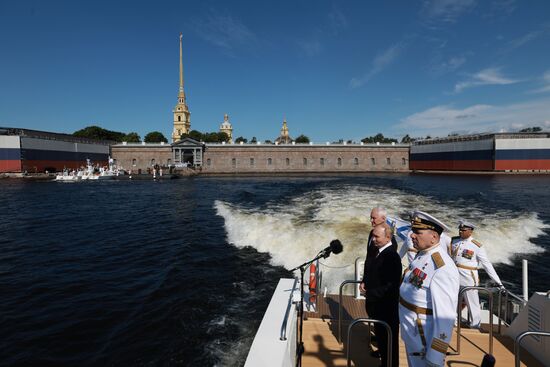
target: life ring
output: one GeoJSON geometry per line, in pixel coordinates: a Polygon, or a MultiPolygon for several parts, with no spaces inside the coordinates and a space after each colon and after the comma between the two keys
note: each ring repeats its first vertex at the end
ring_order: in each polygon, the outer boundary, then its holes
{"type": "Polygon", "coordinates": [[[310,266],[309,290],[310,299],[310,303],[315,303],[317,294],[316,291],[317,291],[316,266],[313,262],[310,266]]]}

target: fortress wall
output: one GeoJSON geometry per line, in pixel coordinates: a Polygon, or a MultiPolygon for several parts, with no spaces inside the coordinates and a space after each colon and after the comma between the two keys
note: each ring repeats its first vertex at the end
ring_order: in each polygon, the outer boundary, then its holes
{"type": "Polygon", "coordinates": [[[405,145],[331,145],[213,145],[207,145],[204,155],[202,172],[207,173],[290,173],[325,172],[335,173],[344,172],[409,171],[409,147],[405,145]]]}
{"type": "Polygon", "coordinates": [[[156,144],[141,145],[143,144],[130,144],[126,145],[115,145],[111,146],[112,158],[116,160],[117,165],[127,170],[132,170],[134,173],[140,170],[144,171],[151,167],[152,160],[154,159],[156,164],[163,166],[165,166],[172,163],[172,147],[168,144],[164,145],[156,144]]]}

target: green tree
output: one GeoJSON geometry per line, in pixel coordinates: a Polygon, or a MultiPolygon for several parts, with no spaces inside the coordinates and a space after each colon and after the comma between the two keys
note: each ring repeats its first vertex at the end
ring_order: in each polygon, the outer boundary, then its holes
{"type": "Polygon", "coordinates": [[[245,138],[241,136],[239,136],[235,141],[235,142],[240,144],[241,142],[246,143],[249,141],[245,138]]]}
{"type": "Polygon", "coordinates": [[[144,141],[148,143],[156,143],[163,142],[167,143],[168,141],[164,135],[160,132],[158,131],[154,131],[149,133],[145,136],[144,141]]]}
{"type": "Polygon", "coordinates": [[[200,131],[196,130],[192,130],[185,136],[187,136],[192,139],[199,141],[203,141],[204,137],[202,133],[200,131]]]}
{"type": "Polygon", "coordinates": [[[416,139],[417,138],[412,138],[408,135],[410,134],[407,134],[401,139],[401,143],[408,144],[409,144],[415,141],[416,139]]]}
{"type": "Polygon", "coordinates": [[[102,128],[98,126],[93,125],[84,128],[73,133],[74,136],[92,139],[103,140],[109,140],[113,141],[122,142],[126,134],[119,132],[107,130],[102,128]]]}
{"type": "Polygon", "coordinates": [[[383,137],[385,136],[381,133],[379,133],[374,136],[367,137],[360,140],[364,143],[387,143],[385,144],[392,143],[398,143],[397,139],[383,137]]]}
{"type": "Polygon", "coordinates": [[[141,142],[141,138],[138,133],[134,132],[129,132],[131,133],[126,134],[122,140],[122,141],[127,142],[133,143],[137,143],[141,142]]]}
{"type": "Polygon", "coordinates": [[[538,127],[533,127],[525,128],[518,131],[520,132],[528,133],[541,132],[542,130],[542,128],[537,126],[538,127]]]}
{"type": "Polygon", "coordinates": [[[296,143],[309,143],[310,141],[309,137],[306,136],[302,134],[303,135],[298,136],[295,140],[296,143]]]}
{"type": "Polygon", "coordinates": [[[253,144],[257,143],[257,138],[254,136],[253,136],[250,142],[250,143],[254,143],[253,144]]]}

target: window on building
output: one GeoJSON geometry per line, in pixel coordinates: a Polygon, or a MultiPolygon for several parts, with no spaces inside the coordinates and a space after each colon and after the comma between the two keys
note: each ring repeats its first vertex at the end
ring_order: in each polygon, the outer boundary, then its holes
{"type": "Polygon", "coordinates": [[[155,164],[155,159],[151,159],[151,166],[154,166],[155,164]]]}
{"type": "Polygon", "coordinates": [[[389,157],[387,157],[386,160],[387,165],[390,165],[391,163],[391,158],[389,157]]]}
{"type": "Polygon", "coordinates": [[[211,166],[211,160],[212,159],[208,158],[206,164],[208,165],[206,166],[211,166]]]}
{"type": "Polygon", "coordinates": [[[372,158],[371,159],[371,163],[373,166],[376,165],[376,161],[374,157],[372,158]]]}
{"type": "Polygon", "coordinates": [[[340,168],[342,165],[342,159],[339,157],[337,160],[337,164],[340,168]]]}
{"type": "MultiPolygon", "coordinates": [[[[182,121],[181,120],[181,116],[178,116],[178,122],[182,121]]],[[[178,129],[178,131],[179,131],[179,130],[178,129]]]]}
{"type": "Polygon", "coordinates": [[[325,158],[320,158],[320,165],[323,166],[324,166],[325,162],[325,158]]]}
{"type": "Polygon", "coordinates": [[[232,158],[232,167],[235,168],[236,168],[236,163],[237,165],[236,158],[232,158]]]}
{"type": "Polygon", "coordinates": [[[175,156],[175,160],[176,162],[180,161],[180,150],[178,149],[177,148],[174,152],[175,156]]]}
{"type": "Polygon", "coordinates": [[[136,166],[137,162],[137,160],[136,159],[132,159],[132,166],[136,166]]]}
{"type": "Polygon", "coordinates": [[[290,164],[290,159],[288,158],[286,158],[286,165],[289,166],[290,164]]]}
{"type": "Polygon", "coordinates": [[[303,158],[303,162],[304,166],[307,166],[307,158],[303,158]]]}
{"type": "Polygon", "coordinates": [[[359,160],[356,156],[354,159],[354,165],[357,165],[355,166],[359,165],[359,160]]]}
{"type": "Polygon", "coordinates": [[[272,165],[272,158],[268,158],[267,160],[267,164],[270,165],[272,165]]]}
{"type": "Polygon", "coordinates": [[[404,158],[402,158],[402,165],[406,165],[406,159],[404,158]]]}
{"type": "Polygon", "coordinates": [[[254,166],[254,158],[250,158],[250,166],[254,166]]]}

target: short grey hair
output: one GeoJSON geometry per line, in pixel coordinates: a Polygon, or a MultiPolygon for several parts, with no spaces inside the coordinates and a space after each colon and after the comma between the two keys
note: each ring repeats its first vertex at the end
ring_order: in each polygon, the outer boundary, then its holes
{"type": "Polygon", "coordinates": [[[372,211],[376,212],[382,216],[387,217],[387,212],[385,208],[381,207],[376,207],[372,209],[372,211]]]}

